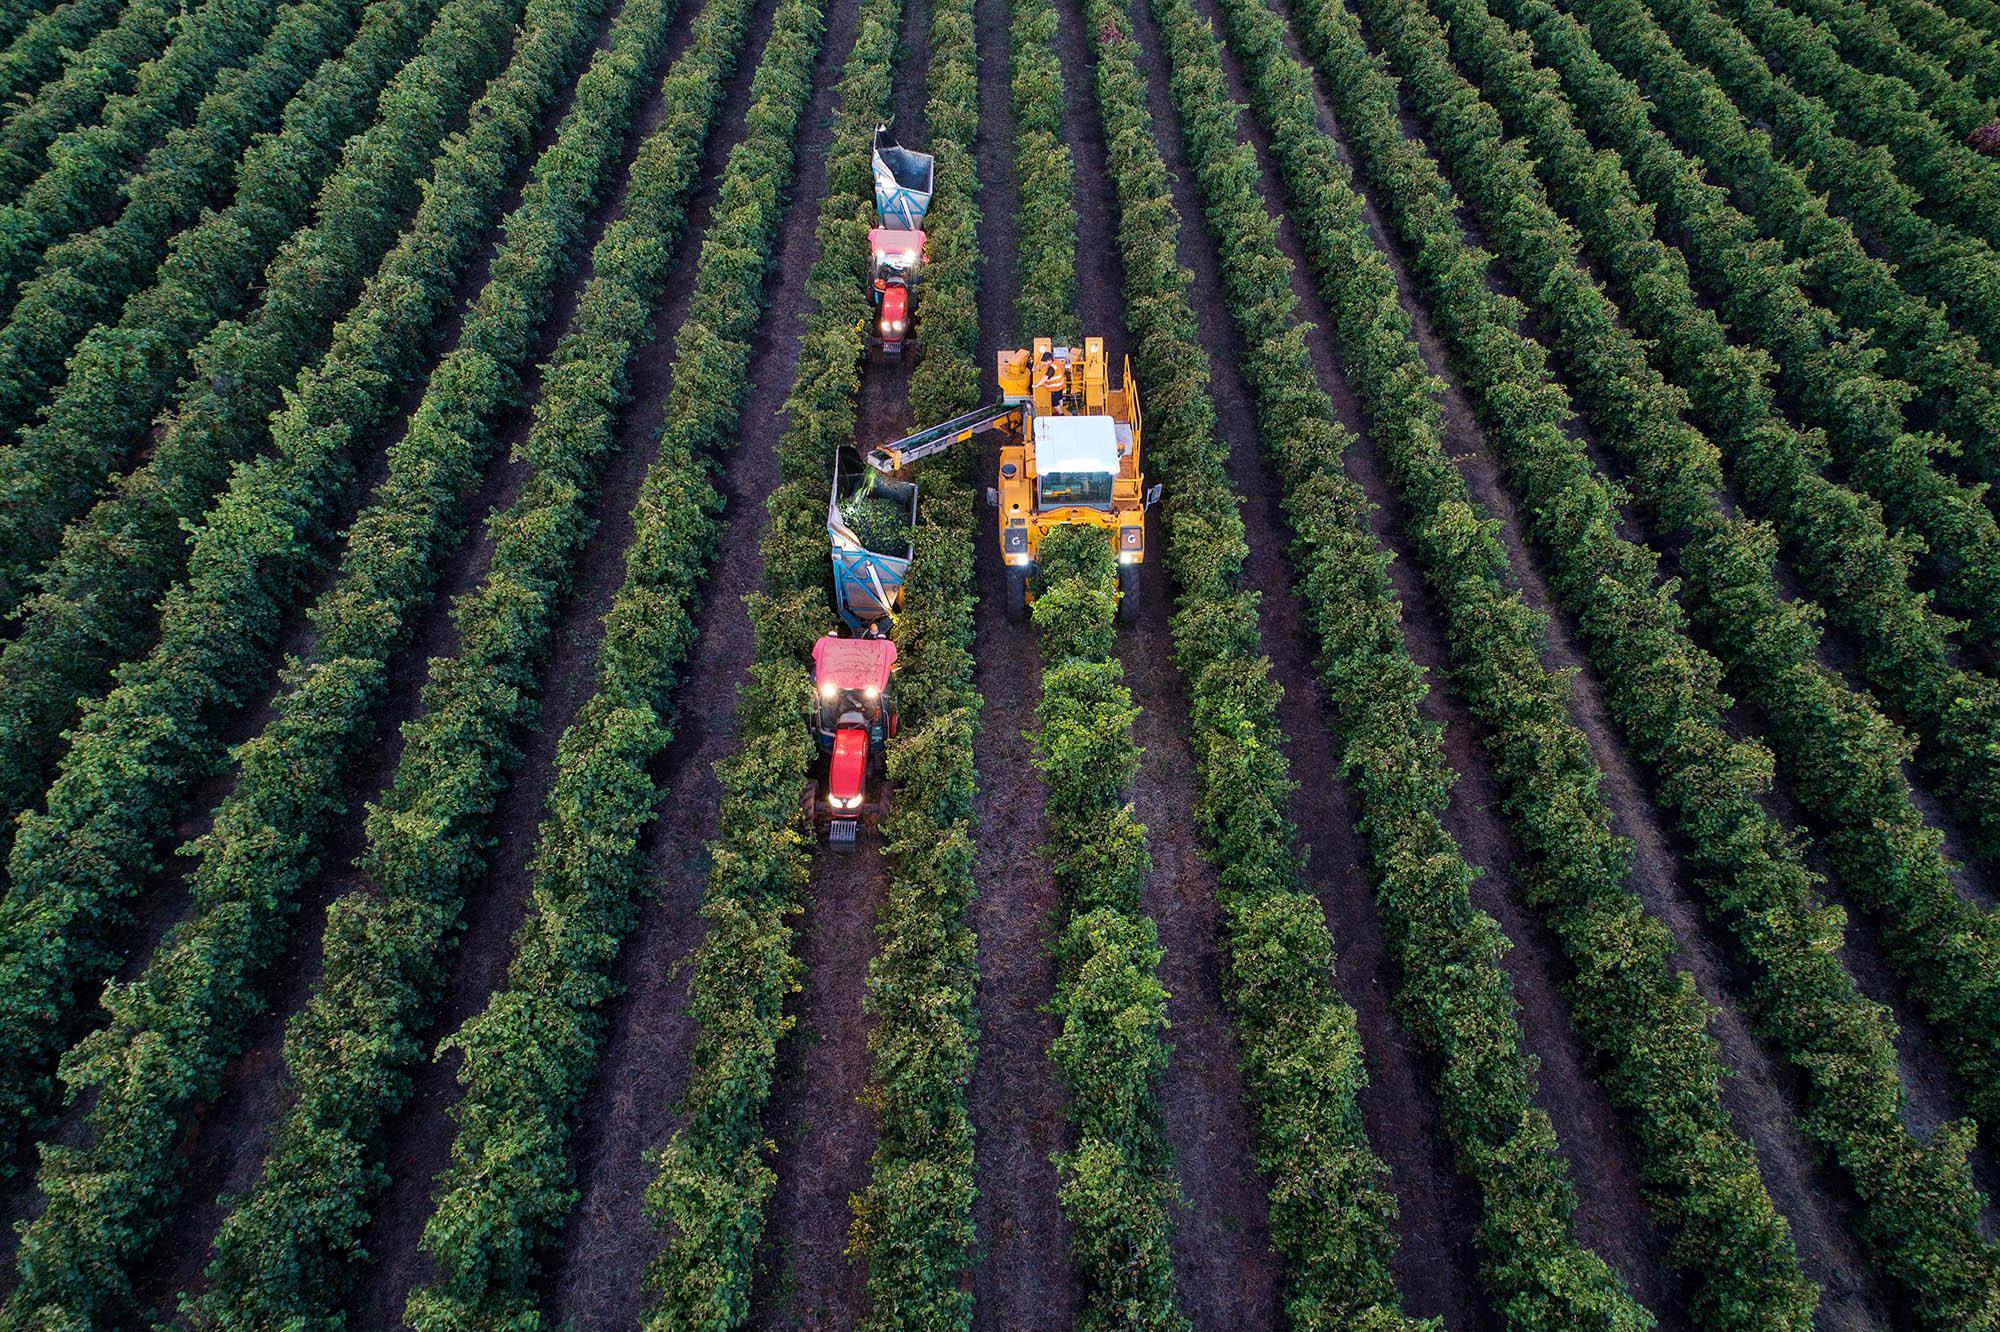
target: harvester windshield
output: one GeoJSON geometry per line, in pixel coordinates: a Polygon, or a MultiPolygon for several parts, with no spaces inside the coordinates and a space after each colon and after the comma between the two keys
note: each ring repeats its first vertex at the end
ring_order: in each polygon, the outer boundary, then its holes
{"type": "Polygon", "coordinates": [[[1113,507],[1114,485],[1119,466],[1119,450],[1115,423],[1109,416],[1043,417],[1034,420],[1035,469],[1039,484],[1038,501],[1043,508],[1077,505],[1105,509],[1113,507]]]}
{"type": "Polygon", "coordinates": [[[1114,476],[1104,472],[1057,472],[1042,474],[1040,478],[1040,501],[1043,507],[1050,508],[1072,505],[1109,509],[1113,500],[1114,476]]]}

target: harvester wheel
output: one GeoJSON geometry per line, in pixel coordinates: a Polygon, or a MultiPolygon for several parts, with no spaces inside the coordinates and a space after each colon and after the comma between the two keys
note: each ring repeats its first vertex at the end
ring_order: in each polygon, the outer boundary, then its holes
{"type": "Polygon", "coordinates": [[[1120,622],[1130,624],[1138,621],[1140,614],[1141,565],[1129,565],[1120,568],[1118,577],[1119,597],[1117,616],[1120,622]]]}
{"type": "Polygon", "coordinates": [[[1025,570],[1011,567],[1006,570],[1007,594],[1006,610],[1009,623],[1023,623],[1027,616],[1027,597],[1028,575],[1025,570]]]}

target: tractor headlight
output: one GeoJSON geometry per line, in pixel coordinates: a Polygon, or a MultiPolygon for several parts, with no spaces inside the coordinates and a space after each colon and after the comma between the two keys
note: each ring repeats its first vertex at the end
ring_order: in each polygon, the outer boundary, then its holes
{"type": "Polygon", "coordinates": [[[879,698],[880,692],[878,687],[870,686],[864,689],[864,696],[868,701],[873,701],[879,698]]]}
{"type": "Polygon", "coordinates": [[[890,320],[884,322],[883,326],[885,331],[891,333],[901,333],[904,329],[905,325],[905,321],[901,320],[890,320]]]}
{"type": "Polygon", "coordinates": [[[831,797],[831,804],[836,809],[849,809],[858,807],[861,802],[861,797],[857,795],[849,798],[831,797]]]}
{"type": "Polygon", "coordinates": [[[839,694],[839,687],[834,682],[825,682],[819,688],[820,697],[824,700],[831,702],[837,699],[839,694]]]}

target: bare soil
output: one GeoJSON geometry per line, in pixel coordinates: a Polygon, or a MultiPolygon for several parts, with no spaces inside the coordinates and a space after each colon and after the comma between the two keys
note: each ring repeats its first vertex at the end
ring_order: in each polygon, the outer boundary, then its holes
{"type": "MultiPolygon", "coordinates": [[[[222,1214],[210,1194],[224,1164],[211,1153],[261,1160],[266,1131],[290,1096],[251,1099],[238,1122],[217,1127],[239,1086],[261,1068],[275,1077],[282,1073],[281,1042],[289,995],[310,993],[289,961],[277,969],[287,996],[253,1022],[249,1049],[226,1071],[223,1097],[199,1112],[182,1147],[189,1190],[153,1273],[140,1276],[141,1290],[155,1288],[164,1310],[171,1310],[173,1294],[205,1264],[207,1239],[222,1214]],[[202,1239],[185,1244],[191,1225],[202,1239]]],[[[188,887],[197,862],[176,852],[209,830],[219,806],[234,789],[240,769],[232,762],[194,784],[160,860],[131,903],[132,922],[119,949],[126,957],[116,979],[133,981],[151,961],[166,934],[194,913],[188,887]]],[[[306,612],[336,582],[357,503],[329,525],[339,533],[303,585],[284,622],[257,693],[223,723],[224,742],[230,749],[262,733],[274,718],[281,664],[309,653],[317,631],[306,612]]],[[[490,230],[485,247],[456,285],[423,371],[404,388],[392,424],[381,436],[380,447],[356,457],[356,496],[372,496],[386,475],[388,450],[399,440],[421,399],[429,369],[455,345],[470,302],[483,287],[502,233],[497,226],[490,230]]],[[[552,143],[574,93],[567,88],[552,104],[512,174],[496,215],[503,218],[517,206],[535,158],[552,143]]],[[[428,652],[410,650],[392,665],[384,731],[390,734],[412,712],[428,652]]],[[[17,1238],[13,1223],[39,1214],[43,1204],[31,1171],[12,1180],[0,1216],[0,1265],[10,1266],[17,1238]]],[[[466,499],[458,536],[511,485],[504,465],[496,464],[466,499]]],[[[66,1106],[47,1138],[75,1145],[86,1138],[87,1099],[66,1106]]],[[[322,864],[345,865],[363,849],[358,818],[338,833],[322,864]]],[[[317,939],[326,900],[313,890],[303,898],[317,979],[317,939]]],[[[449,551],[439,598],[453,594],[453,578],[471,555],[463,542],[449,551]]],[[[593,46],[606,45],[614,15],[608,11],[598,22],[593,46]]],[[[561,317],[573,295],[558,294],[561,317]]],[[[230,1186],[231,1190],[248,1185],[255,1171],[230,1186]]],[[[419,624],[419,648],[428,628],[419,624]]]]}
{"type": "MultiPolygon", "coordinates": [[[[1143,752],[1131,796],[1153,860],[1141,902],[1156,923],[1165,952],[1159,974],[1168,991],[1170,1062],[1158,1090],[1182,1201],[1173,1210],[1172,1256],[1180,1302],[1198,1329],[1277,1327],[1281,1271],[1268,1231],[1269,1183],[1256,1164],[1235,1035],[1222,999],[1218,895],[1216,876],[1204,857],[1192,814],[1200,796],[1185,728],[1190,705],[1176,666],[1169,624],[1173,590],[1159,561],[1160,537],[1153,532],[1142,577],[1140,620],[1120,629],[1119,650],[1140,715],[1133,732],[1143,752]]],[[[1122,277],[1115,244],[1115,206],[1087,46],[1079,40],[1062,44],[1066,85],[1065,136],[1075,154],[1080,233],[1080,313],[1085,332],[1104,335],[1114,365],[1131,345],[1122,320],[1122,277]]],[[[1077,0],[1061,0],[1058,7],[1066,33],[1083,34],[1083,13],[1077,0]]],[[[1173,122],[1161,105],[1162,88],[1155,77],[1153,110],[1164,139],[1173,122]]],[[[1178,145],[1162,143],[1172,166],[1178,145]]],[[[1157,61],[1143,61],[1157,75],[1157,61]]]]}
{"type": "MultiPolygon", "coordinates": [[[[349,780],[350,819],[341,827],[323,859],[324,869],[303,894],[301,934],[278,969],[272,1007],[253,1024],[250,1042],[227,1071],[223,1095],[202,1113],[184,1145],[191,1180],[201,1181],[178,1217],[152,1282],[164,1313],[178,1289],[196,1286],[223,1209],[217,1195],[237,1193],[254,1183],[272,1130],[292,1099],[281,1048],[285,1026],[315,992],[322,967],[321,943],[326,908],[334,899],[365,885],[356,863],[366,850],[364,805],[385,793],[402,754],[401,726],[416,715],[431,660],[455,654],[458,635],[449,615],[453,598],[476,589],[486,573],[493,547],[484,527],[470,521],[511,504],[528,476],[526,468],[509,455],[530,427],[543,364],[566,327],[590,275],[586,256],[557,286],[549,317],[538,339],[520,402],[499,427],[500,454],[466,500],[462,528],[473,527],[470,536],[446,554],[436,593],[418,621],[412,643],[392,661],[387,697],[378,721],[378,733],[349,780]]],[[[553,141],[573,101],[574,87],[566,89],[544,120],[503,204],[503,218],[516,205],[530,165],[553,141]]],[[[485,250],[460,286],[443,344],[451,346],[470,301],[482,288],[502,234],[495,227],[485,250]]],[[[611,218],[622,189],[622,173],[638,143],[636,132],[628,140],[621,169],[577,248],[585,254],[611,218]]],[[[310,647],[312,626],[301,617],[286,643],[287,652],[310,647]]],[[[408,389],[397,436],[422,395],[420,379],[408,389]]],[[[615,8],[600,17],[594,48],[608,46],[615,8]]],[[[669,40],[669,58],[685,41],[685,22],[669,40]]],[[[381,473],[380,457],[371,460],[370,489],[381,473]]],[[[400,1301],[388,1322],[400,1317],[400,1301]]],[[[331,583],[331,569],[319,581],[331,583]]]]}
{"type": "MultiPolygon", "coordinates": [[[[783,1047],[765,1120],[776,1147],[776,1182],[759,1248],[750,1322],[754,1328],[808,1331],[854,1327],[867,1308],[865,1263],[847,1254],[853,1200],[866,1190],[878,1127],[876,1114],[860,1101],[873,1073],[867,1039],[875,1021],[864,1009],[868,961],[876,950],[876,920],[887,893],[887,866],[877,841],[866,837],[851,855],[823,849],[814,859],[808,900],[799,928],[801,987],[792,1008],[797,1024],[783,1047]]],[[[930,0],[904,0],[892,111],[898,142],[921,152],[929,147],[924,111],[929,50],[930,0]]],[[[861,449],[904,433],[910,425],[908,390],[912,361],[863,365],[858,399],[857,444],[861,449]]],[[[917,331],[922,335],[921,292],[917,331]]]]}
{"type": "Polygon", "coordinates": [[[860,1100],[873,1071],[866,1040],[875,1020],[863,1010],[867,964],[875,949],[875,921],[887,889],[886,862],[876,846],[864,844],[849,855],[827,850],[815,857],[809,899],[799,927],[802,984],[793,1009],[798,1024],[783,1048],[765,1123],[776,1148],[777,1180],[759,1250],[749,1326],[803,1332],[854,1327],[866,1309],[865,1264],[846,1255],[852,1200],[867,1188],[877,1127],[876,1114],[860,1100]]]}
{"type": "MultiPolygon", "coordinates": [[[[1722,1087],[1725,1108],[1756,1150],[1767,1188],[1789,1222],[1807,1275],[1823,1285],[1819,1325],[1829,1328],[1880,1326],[1886,1319],[1886,1294],[1859,1254],[1847,1193],[1797,1131],[1798,1085],[1782,1055],[1760,1038],[1748,1014],[1749,979],[1736,964],[1726,933],[1708,919],[1700,889],[1641,769],[1610,719],[1599,678],[1582,658],[1566,619],[1552,614],[1546,660],[1553,666],[1578,668],[1570,704],[1604,775],[1602,790],[1612,808],[1614,829],[1634,842],[1630,882],[1646,907],[1667,924],[1681,944],[1675,960],[1694,976],[1698,988],[1717,1010],[1711,1024],[1731,1074],[1722,1087]]],[[[1549,614],[1554,604],[1522,538],[1520,523],[1490,453],[1453,447],[1475,499],[1501,522],[1510,560],[1528,603],[1549,614]]],[[[1371,201],[1363,211],[1372,233],[1397,273],[1428,362],[1452,387],[1447,399],[1450,423],[1470,419],[1461,386],[1443,367],[1442,349],[1414,299],[1401,254],[1371,201]]],[[[1321,125],[1338,136],[1338,128],[1321,98],[1321,125]]],[[[1318,317],[1317,302],[1307,304],[1307,317],[1318,317]]],[[[1343,140],[1342,159],[1353,160],[1343,140]]],[[[1580,1229],[1590,1208],[1587,1194],[1580,1229]]]]}
{"type": "MultiPolygon", "coordinates": [[[[856,36],[858,4],[832,6],[809,109],[802,121],[797,175],[750,361],[751,392],[742,418],[744,443],[730,454],[719,484],[725,498],[725,524],[699,620],[701,667],[679,691],[675,744],[661,760],[659,816],[644,833],[642,846],[655,871],[658,902],[649,904],[621,953],[616,974],[625,991],[607,1007],[608,1033],[597,1076],[578,1114],[574,1140],[578,1202],[546,1281],[548,1317],[579,1327],[634,1327],[647,1301],[641,1277],[659,1242],[643,1208],[643,1190],[654,1174],[647,1158],[678,1128],[694,1030],[687,1003],[687,964],[703,936],[699,908],[709,866],[707,843],[716,834],[721,792],[712,768],[733,750],[736,691],[752,659],[753,642],[741,600],[762,585],[758,543],[767,522],[763,499],[778,482],[774,441],[783,428],[780,410],[796,368],[801,324],[808,309],[803,285],[815,254],[814,232],[839,71],[856,36]]],[[[734,93],[723,122],[734,136],[742,115],[734,93]]]]}
{"type": "MultiPolygon", "coordinates": [[[[1004,575],[980,509],[974,684],[983,698],[981,727],[975,737],[977,859],[971,921],[978,940],[980,1041],[968,1099],[975,1128],[975,1226],[980,1242],[971,1276],[974,1328],[996,1332],[1064,1332],[1075,1322],[1080,1298],[1052,1156],[1067,1146],[1063,1094],[1048,1053],[1058,1026],[1047,1008],[1056,980],[1051,945],[1061,902],[1046,860],[1046,792],[1028,741],[1040,695],[1040,657],[1032,631],[1006,622],[1004,575]]],[[[1001,346],[1017,346],[1032,333],[1018,327],[1015,217],[1020,203],[1010,85],[1010,7],[1006,0],[978,0],[980,120],[977,148],[981,193],[978,357],[988,395],[998,396],[995,357],[1001,346]]],[[[989,438],[981,476],[997,469],[1000,438],[989,438]]]]}

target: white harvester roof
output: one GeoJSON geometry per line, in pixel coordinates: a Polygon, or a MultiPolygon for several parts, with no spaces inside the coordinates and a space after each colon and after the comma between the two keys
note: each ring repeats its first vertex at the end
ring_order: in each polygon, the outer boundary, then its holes
{"type": "Polygon", "coordinates": [[[1117,474],[1120,464],[1116,424],[1109,415],[1089,416],[1037,416],[1033,420],[1036,474],[1097,472],[1117,474]]]}

